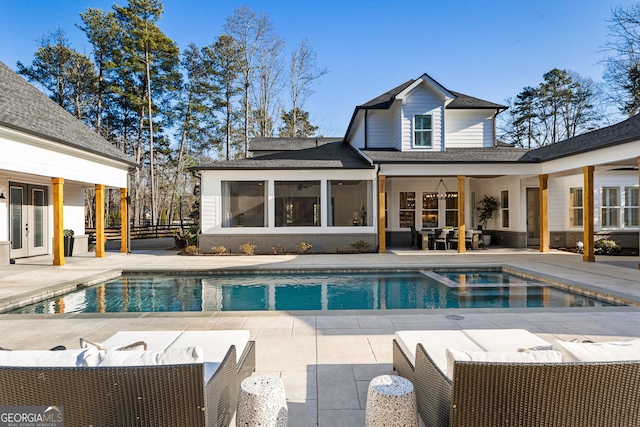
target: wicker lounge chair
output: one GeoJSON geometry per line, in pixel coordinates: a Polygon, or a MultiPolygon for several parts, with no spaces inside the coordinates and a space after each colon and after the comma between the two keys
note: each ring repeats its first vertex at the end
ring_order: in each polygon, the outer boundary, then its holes
{"type": "Polygon", "coordinates": [[[416,344],[415,365],[396,339],[393,344],[394,367],[399,374],[412,380],[416,389],[419,413],[428,426],[573,426],[577,427],[604,426],[640,426],[640,362],[591,362],[549,363],[455,362],[453,380],[449,379],[425,348],[430,343],[416,344]]]}
{"type": "MultiPolygon", "coordinates": [[[[255,370],[255,343],[247,340],[238,356],[233,344],[213,355],[213,342],[204,342],[204,363],[195,363],[148,366],[86,366],[18,367],[0,366],[0,406],[63,406],[65,426],[85,426],[90,425],[113,426],[229,426],[237,407],[239,383],[255,370]]],[[[190,332],[178,342],[181,332],[175,332],[176,336],[170,337],[171,332],[128,331],[120,335],[120,339],[127,339],[127,334],[147,340],[151,351],[159,351],[172,346],[166,343],[187,344],[198,336],[190,332]]],[[[114,344],[119,340],[110,338],[102,344],[114,344]]],[[[214,337],[216,331],[208,331],[210,339],[214,337]]],[[[55,352],[57,357],[63,357],[65,352],[55,352]]],[[[69,351],[73,361],[77,354],[69,351]]]]}

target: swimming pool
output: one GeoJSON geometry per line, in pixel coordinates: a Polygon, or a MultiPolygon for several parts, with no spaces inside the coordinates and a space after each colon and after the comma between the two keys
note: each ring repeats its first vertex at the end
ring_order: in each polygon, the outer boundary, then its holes
{"type": "Polygon", "coordinates": [[[610,303],[569,292],[541,283],[500,272],[439,272],[431,271],[387,271],[348,273],[272,273],[193,275],[126,275],[110,281],[12,311],[9,313],[46,313],[167,312],[298,310],[375,310],[398,309],[479,308],[583,307],[606,306],[610,303]]]}

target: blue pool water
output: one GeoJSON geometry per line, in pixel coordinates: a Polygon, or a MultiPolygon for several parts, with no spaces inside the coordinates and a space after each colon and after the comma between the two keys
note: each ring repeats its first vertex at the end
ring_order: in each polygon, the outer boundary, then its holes
{"type": "Polygon", "coordinates": [[[354,309],[373,310],[396,309],[477,308],[550,307],[580,307],[603,306],[610,304],[502,273],[493,272],[441,273],[416,271],[334,274],[238,274],[199,276],[125,276],[62,296],[18,309],[12,313],[68,313],[222,311],[293,310],[345,310],[354,309]]]}

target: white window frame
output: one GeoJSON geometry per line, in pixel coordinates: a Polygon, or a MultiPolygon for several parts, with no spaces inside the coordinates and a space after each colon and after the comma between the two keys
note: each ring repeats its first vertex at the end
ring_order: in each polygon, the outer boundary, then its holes
{"type": "Polygon", "coordinates": [[[621,200],[620,187],[602,187],[602,196],[601,219],[602,229],[620,229],[621,220],[620,216],[621,212],[621,200]],[[615,191],[616,196],[615,199],[615,204],[605,204],[605,194],[609,191],[615,191]],[[609,216],[615,219],[616,223],[613,225],[604,222],[606,217],[605,212],[609,210],[613,213],[609,216]]]}
{"type": "MultiPolygon", "coordinates": [[[[582,229],[584,226],[584,192],[583,187],[570,187],[569,190],[569,228],[582,229]],[[581,198],[579,201],[579,205],[573,203],[574,201],[574,197],[573,194],[575,190],[580,190],[581,194],[581,198]],[[581,224],[576,225],[575,220],[579,216],[581,224]]],[[[578,202],[577,199],[575,202],[578,202]]]]}
{"type": "Polygon", "coordinates": [[[500,194],[500,202],[501,220],[501,224],[502,228],[510,228],[509,207],[509,190],[502,190],[500,194]],[[505,202],[506,199],[506,204],[505,202]],[[506,222],[505,220],[506,217],[506,222]]]}
{"type": "Polygon", "coordinates": [[[417,192],[414,190],[407,190],[403,191],[398,191],[398,204],[397,208],[398,214],[398,229],[408,229],[411,227],[403,227],[402,220],[402,212],[413,212],[413,222],[414,228],[416,225],[416,196],[417,192]],[[414,200],[414,204],[413,209],[407,208],[401,208],[402,202],[402,196],[401,198],[402,193],[413,193],[414,200]]]}
{"type": "Polygon", "coordinates": [[[413,118],[413,135],[412,148],[427,149],[433,148],[434,143],[433,138],[433,114],[416,114],[413,118]],[[416,117],[429,117],[431,125],[429,129],[417,129],[416,122],[416,117]],[[417,145],[417,136],[418,132],[422,132],[430,134],[430,145],[417,145]]]}
{"type": "Polygon", "coordinates": [[[636,218],[638,218],[640,211],[638,204],[638,200],[640,195],[640,189],[636,186],[625,186],[624,189],[625,201],[623,221],[623,228],[639,228],[639,223],[629,225],[627,219],[630,214],[628,216],[628,212],[635,210],[636,212],[636,218]],[[636,195],[635,196],[635,203],[631,204],[632,201],[629,193],[635,190],[636,195]]]}

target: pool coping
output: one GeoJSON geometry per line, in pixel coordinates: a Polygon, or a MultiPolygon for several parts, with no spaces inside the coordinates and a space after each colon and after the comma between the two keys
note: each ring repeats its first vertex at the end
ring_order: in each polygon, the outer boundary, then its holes
{"type": "MultiPolygon", "coordinates": [[[[559,278],[551,275],[506,264],[488,263],[474,263],[473,265],[443,264],[426,268],[410,265],[393,267],[387,266],[375,266],[348,268],[328,266],[292,268],[261,267],[193,268],[184,269],[176,268],[132,268],[112,269],[27,292],[0,299],[0,314],[17,314],[8,312],[19,308],[119,277],[125,274],[138,275],[136,274],[197,275],[207,274],[226,275],[254,274],[258,271],[283,274],[315,273],[328,271],[335,273],[388,271],[397,272],[428,270],[435,271],[482,271],[493,270],[512,274],[526,279],[539,281],[564,290],[617,305],[610,307],[545,307],[537,309],[546,311],[590,309],[615,309],[640,307],[640,301],[630,298],[624,294],[593,285],[586,285],[572,280],[559,278]]],[[[209,312],[152,312],[106,313],[42,314],[21,314],[21,316],[53,316],[57,317],[66,316],[139,317],[155,315],[159,317],[174,316],[188,316],[207,317],[213,314],[224,313],[245,316],[249,313],[260,314],[276,312],[294,313],[298,315],[318,315],[356,313],[360,315],[385,313],[389,315],[407,314],[407,309],[387,309],[383,310],[285,310],[209,312]]],[[[470,310],[474,312],[497,309],[481,309],[441,308],[439,309],[411,309],[411,314],[424,314],[433,312],[470,310]]],[[[506,312],[523,310],[530,313],[537,308],[500,308],[506,312]]]]}

